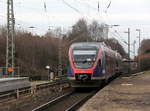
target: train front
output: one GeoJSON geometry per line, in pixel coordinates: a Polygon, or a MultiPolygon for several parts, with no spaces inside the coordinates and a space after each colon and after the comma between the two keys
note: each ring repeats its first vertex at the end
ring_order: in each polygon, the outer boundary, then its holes
{"type": "Polygon", "coordinates": [[[87,43],[77,43],[72,45],[69,50],[69,65],[67,75],[68,73],[68,79],[70,80],[72,88],[73,87],[99,87],[101,82],[100,79],[99,79],[102,72],[102,68],[98,67],[98,64],[101,65],[100,57],[98,57],[100,53],[99,53],[100,51],[98,46],[89,44],[87,43]],[[99,61],[100,63],[100,64],[98,63],[99,61]]]}

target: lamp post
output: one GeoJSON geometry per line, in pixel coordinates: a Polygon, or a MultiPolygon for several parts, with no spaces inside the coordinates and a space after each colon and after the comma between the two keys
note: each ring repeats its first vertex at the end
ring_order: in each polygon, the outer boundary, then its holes
{"type": "Polygon", "coordinates": [[[48,81],[50,78],[50,66],[47,65],[45,68],[46,68],[47,71],[48,69],[48,81]]]}
{"type": "Polygon", "coordinates": [[[54,72],[52,71],[50,66],[48,65],[47,64],[46,68],[48,71],[48,80],[50,80],[52,82],[54,78],[54,72]]]}

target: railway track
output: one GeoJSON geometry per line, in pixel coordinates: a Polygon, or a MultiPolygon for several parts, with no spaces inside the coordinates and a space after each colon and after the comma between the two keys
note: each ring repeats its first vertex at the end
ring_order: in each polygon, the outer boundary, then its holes
{"type": "Polygon", "coordinates": [[[102,89],[102,88],[106,86],[113,80],[117,77],[119,77],[117,76],[115,77],[114,77],[108,81],[108,83],[103,84],[100,88],[92,91],[85,91],[87,90],[83,91],[79,92],[80,91],[74,91],[66,94],[62,96],[56,98],[40,106],[39,106],[32,110],[33,111],[74,111],[76,110],[90,98],[95,94],[96,94],[97,91],[102,89]]]}
{"type": "Polygon", "coordinates": [[[73,111],[77,109],[86,101],[96,93],[96,91],[81,92],[77,92],[73,91],[74,92],[71,92],[56,98],[40,106],[39,106],[32,110],[33,111],[73,111]]]}
{"type": "Polygon", "coordinates": [[[0,103],[1,103],[15,99],[19,98],[20,97],[32,94],[42,90],[43,89],[49,88],[53,88],[53,86],[55,90],[57,88],[54,86],[59,86],[60,88],[60,85],[67,83],[68,83],[68,80],[60,80],[62,81],[58,81],[50,83],[46,83],[37,85],[33,87],[29,87],[22,89],[12,90],[12,91],[0,93],[0,103]]]}

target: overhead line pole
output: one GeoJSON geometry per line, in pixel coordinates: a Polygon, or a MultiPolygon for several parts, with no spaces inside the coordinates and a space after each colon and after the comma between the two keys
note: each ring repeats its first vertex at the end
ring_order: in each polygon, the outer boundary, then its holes
{"type": "Polygon", "coordinates": [[[59,42],[58,47],[58,64],[59,62],[58,67],[58,76],[62,76],[62,28],[60,33],[59,31],[59,36],[58,34],[59,38],[59,41],[58,44],[59,42]]]}
{"type": "Polygon", "coordinates": [[[136,41],[134,40],[133,44],[134,56],[135,58],[135,47],[136,41]]]}
{"type": "Polygon", "coordinates": [[[138,59],[139,65],[138,64],[139,67],[139,71],[141,68],[140,62],[141,64],[140,57],[141,52],[140,48],[141,36],[141,30],[139,29],[137,29],[135,30],[139,32],[139,37],[138,35],[139,39],[139,48],[138,57],[139,55],[138,59]]]}
{"type": "Polygon", "coordinates": [[[14,15],[13,4],[13,0],[7,0],[7,33],[6,42],[7,40],[6,47],[6,75],[10,75],[9,74],[13,76],[14,76],[14,54],[15,50],[14,39],[15,38],[14,35],[14,28],[15,22],[14,15]]]}
{"type": "Polygon", "coordinates": [[[128,69],[128,74],[130,74],[130,28],[128,28],[128,61],[129,59],[128,66],[129,64],[128,69]]]}
{"type": "Polygon", "coordinates": [[[127,33],[128,35],[128,74],[130,74],[130,28],[128,28],[128,31],[124,33],[127,33]]]}

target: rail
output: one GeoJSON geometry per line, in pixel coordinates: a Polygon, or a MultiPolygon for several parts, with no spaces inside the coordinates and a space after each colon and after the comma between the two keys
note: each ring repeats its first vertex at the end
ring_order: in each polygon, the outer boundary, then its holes
{"type": "Polygon", "coordinates": [[[77,110],[80,106],[84,104],[87,100],[93,96],[96,92],[94,90],[94,92],[90,94],[82,99],[78,101],[67,109],[64,111],[73,111],[77,110]]]}
{"type": "Polygon", "coordinates": [[[42,105],[37,107],[38,108],[36,108],[31,111],[42,111],[48,107],[52,104],[53,104],[68,96],[72,94],[74,92],[70,92],[70,93],[65,94],[54,99],[42,105]]]}
{"type": "Polygon", "coordinates": [[[98,91],[93,91],[89,93],[84,93],[86,94],[75,92],[76,91],[72,91],[72,92],[65,94],[54,99],[49,101],[49,102],[46,103],[37,107],[31,111],[41,111],[54,110],[55,108],[55,111],[73,111],[77,109],[83,104],[98,91]],[[69,103],[71,102],[69,101],[75,101],[73,102],[69,103]],[[71,99],[75,98],[74,99],[74,100],[71,99]],[[67,104],[66,106],[64,105],[67,104]]]}

